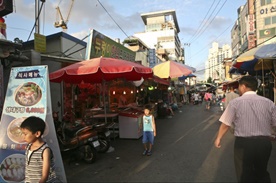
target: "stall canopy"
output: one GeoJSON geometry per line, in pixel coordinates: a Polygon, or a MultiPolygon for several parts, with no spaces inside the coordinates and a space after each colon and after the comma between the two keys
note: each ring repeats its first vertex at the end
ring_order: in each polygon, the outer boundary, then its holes
{"type": "Polygon", "coordinates": [[[165,85],[169,86],[170,85],[170,81],[168,80],[163,79],[157,76],[153,75],[152,79],[153,79],[154,82],[165,85]]]}
{"type": "Polygon", "coordinates": [[[197,76],[193,74],[188,74],[190,75],[179,77],[177,78],[180,80],[184,80],[188,78],[194,77],[198,77],[197,76]]]}
{"type": "Polygon", "coordinates": [[[271,43],[273,44],[269,44],[256,47],[240,55],[233,63],[233,67],[243,71],[256,71],[273,69],[273,66],[272,61],[276,59],[276,43],[271,43]]]}
{"type": "Polygon", "coordinates": [[[195,69],[189,66],[173,61],[165,61],[165,62],[158,64],[155,66],[153,68],[154,75],[155,75],[161,78],[176,78],[189,75],[190,74],[193,72],[195,72],[195,69]]]}
{"type": "Polygon", "coordinates": [[[232,80],[230,81],[225,82],[221,85],[223,85],[223,90],[226,91],[228,87],[233,87],[234,89],[238,88],[238,84],[239,86],[238,82],[243,76],[244,75],[239,75],[241,76],[238,76],[232,80]]]}
{"type": "Polygon", "coordinates": [[[75,84],[83,82],[88,83],[101,83],[104,79],[104,81],[108,81],[119,78],[124,78],[127,80],[132,81],[141,80],[141,78],[145,78],[145,79],[149,78],[153,76],[153,72],[151,68],[142,65],[137,63],[119,59],[111,58],[100,57],[96,58],[79,62],[76,63],[63,68],[49,74],[50,80],[52,82],[59,82],[63,81],[69,83],[73,83],[75,84]]]}

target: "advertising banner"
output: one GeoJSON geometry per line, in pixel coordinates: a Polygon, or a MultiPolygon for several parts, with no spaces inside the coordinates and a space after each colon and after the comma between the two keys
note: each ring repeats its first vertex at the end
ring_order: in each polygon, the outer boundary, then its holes
{"type": "Polygon", "coordinates": [[[50,146],[54,154],[56,166],[56,172],[60,182],[66,182],[65,173],[56,134],[52,116],[50,87],[49,82],[48,66],[31,66],[29,67],[15,67],[11,69],[3,110],[0,123],[0,182],[24,182],[25,176],[25,149],[27,145],[23,138],[20,126],[24,119],[30,116],[36,116],[45,120],[46,128],[43,137],[44,141],[50,146]]]}
{"type": "Polygon", "coordinates": [[[89,59],[101,57],[107,57],[112,58],[121,59],[129,61],[135,61],[135,55],[136,53],[129,49],[119,43],[118,43],[106,36],[95,30],[91,30],[91,33],[88,41],[86,54],[86,58],[87,60],[89,59]]]}

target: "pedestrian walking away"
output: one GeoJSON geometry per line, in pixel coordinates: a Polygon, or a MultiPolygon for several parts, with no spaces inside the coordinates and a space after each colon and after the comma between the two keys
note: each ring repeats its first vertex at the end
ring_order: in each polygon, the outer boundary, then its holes
{"type": "Polygon", "coordinates": [[[223,137],[233,123],[235,127],[234,132],[235,139],[234,146],[234,161],[237,179],[238,182],[272,182],[267,168],[272,149],[272,128],[276,126],[276,111],[275,104],[270,99],[257,95],[256,92],[258,85],[257,79],[252,76],[244,76],[239,81],[239,86],[238,88],[240,97],[231,100],[219,120],[221,123],[217,136],[214,143],[215,147],[220,148],[223,137]]]}
{"type": "Polygon", "coordinates": [[[210,91],[207,91],[204,96],[204,100],[206,101],[206,109],[209,110],[211,105],[212,97],[212,93],[211,95],[210,91]]]}
{"type": "Polygon", "coordinates": [[[226,108],[229,102],[234,99],[240,96],[238,94],[234,92],[234,87],[231,86],[229,89],[229,91],[226,95],[225,100],[225,108],[226,108]]]}
{"type": "MultiPolygon", "coordinates": [[[[229,91],[225,96],[225,101],[224,106],[225,104],[224,108],[226,108],[230,101],[240,96],[238,95],[240,94],[235,93],[234,91],[234,87],[231,86],[229,89],[229,91]]],[[[234,128],[235,128],[233,124],[231,125],[231,129],[230,129],[233,134],[234,128]]]]}
{"type": "Polygon", "coordinates": [[[148,155],[149,157],[152,153],[152,147],[154,143],[154,139],[156,135],[156,128],[154,116],[151,114],[150,113],[150,107],[148,106],[146,106],[144,110],[143,120],[141,124],[140,122],[140,126],[139,131],[143,129],[143,133],[142,142],[144,146],[144,150],[143,155],[148,155]]]}
{"type": "Polygon", "coordinates": [[[194,94],[194,104],[197,105],[199,100],[199,93],[196,91],[194,94]]]}

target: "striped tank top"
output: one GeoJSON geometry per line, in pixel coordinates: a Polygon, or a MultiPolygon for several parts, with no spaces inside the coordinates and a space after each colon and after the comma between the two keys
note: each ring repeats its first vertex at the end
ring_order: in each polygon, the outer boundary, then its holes
{"type": "MultiPolygon", "coordinates": [[[[25,178],[25,182],[39,182],[40,178],[41,180],[43,164],[43,159],[42,154],[43,156],[43,152],[46,148],[50,148],[45,142],[41,147],[33,151],[30,151],[30,148],[32,144],[29,144],[27,147],[25,155],[26,155],[26,159],[25,178]]],[[[51,150],[52,157],[51,158],[50,170],[47,182],[56,182],[55,165],[53,155],[51,150]]]]}

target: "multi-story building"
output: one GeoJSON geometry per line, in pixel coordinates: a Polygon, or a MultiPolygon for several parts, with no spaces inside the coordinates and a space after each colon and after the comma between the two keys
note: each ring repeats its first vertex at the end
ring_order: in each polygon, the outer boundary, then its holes
{"type": "Polygon", "coordinates": [[[174,60],[178,62],[185,63],[184,58],[184,51],[181,47],[181,43],[178,34],[180,31],[175,11],[173,10],[168,10],[164,11],[153,12],[141,14],[142,19],[145,25],[145,31],[140,33],[135,33],[133,36],[138,38],[144,42],[151,49],[155,49],[158,57],[163,61],[174,60]]]}
{"type": "Polygon", "coordinates": [[[265,44],[274,43],[276,42],[276,0],[256,0],[254,6],[255,4],[255,15],[256,19],[255,20],[256,30],[256,34],[257,38],[256,41],[257,45],[265,44]]]}
{"type": "Polygon", "coordinates": [[[233,27],[231,31],[232,44],[233,60],[242,53],[255,47],[263,44],[276,43],[276,0],[247,0],[247,3],[239,8],[237,12],[238,12],[238,18],[233,27]]]}
{"type": "Polygon", "coordinates": [[[133,36],[126,38],[123,42],[124,45],[129,49],[135,52],[135,60],[136,62],[140,62],[142,65],[153,68],[156,64],[161,62],[161,60],[157,57],[155,53],[155,49],[151,49],[142,41],[140,39],[133,36]]]}
{"type": "Polygon", "coordinates": [[[214,80],[224,81],[225,79],[225,72],[223,64],[225,60],[232,57],[232,51],[230,45],[226,44],[221,47],[218,46],[220,45],[216,42],[213,42],[212,44],[212,48],[209,49],[208,59],[206,63],[205,64],[205,80],[208,80],[209,77],[211,77],[213,81],[214,80]]]}
{"type": "Polygon", "coordinates": [[[240,12],[245,9],[244,6],[242,6],[237,10],[238,14],[238,18],[235,22],[234,26],[232,27],[231,34],[231,38],[232,42],[231,44],[233,56],[234,58],[238,56],[240,54],[241,46],[242,42],[241,44],[241,26],[242,20],[241,22],[242,17],[241,19],[241,14],[240,12]]]}

